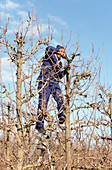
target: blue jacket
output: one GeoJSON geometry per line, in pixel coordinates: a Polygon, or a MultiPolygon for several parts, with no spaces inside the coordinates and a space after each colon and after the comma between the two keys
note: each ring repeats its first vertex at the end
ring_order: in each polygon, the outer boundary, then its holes
{"type": "Polygon", "coordinates": [[[39,80],[45,83],[48,77],[50,77],[50,82],[59,82],[59,78],[60,79],[65,75],[67,71],[67,67],[64,69],[62,69],[62,63],[60,59],[59,61],[56,55],[56,54],[59,50],[57,48],[50,46],[48,46],[45,51],[45,56],[43,60],[41,71],[39,77],[36,79],[39,80]]]}

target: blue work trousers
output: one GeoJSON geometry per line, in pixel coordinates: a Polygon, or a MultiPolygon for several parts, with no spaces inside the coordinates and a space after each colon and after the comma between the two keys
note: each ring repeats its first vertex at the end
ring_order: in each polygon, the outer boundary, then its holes
{"type": "Polygon", "coordinates": [[[61,94],[61,89],[58,82],[51,82],[47,83],[47,85],[43,84],[40,82],[38,86],[38,90],[40,90],[39,95],[38,111],[37,115],[39,115],[39,122],[36,122],[38,127],[43,127],[44,124],[43,115],[45,116],[46,115],[45,111],[47,108],[48,103],[50,95],[51,93],[53,97],[57,103],[57,108],[59,112],[58,117],[58,118],[62,116],[64,116],[65,117],[63,113],[64,108],[63,106],[63,102],[61,94]],[[41,111],[39,114],[39,110],[41,111]],[[42,114],[40,117],[40,113],[42,114]],[[45,85],[45,87],[43,86],[45,85]]]}

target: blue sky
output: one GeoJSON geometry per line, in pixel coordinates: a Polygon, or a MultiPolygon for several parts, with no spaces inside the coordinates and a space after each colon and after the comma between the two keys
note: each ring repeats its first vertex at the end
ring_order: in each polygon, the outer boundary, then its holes
{"type": "Polygon", "coordinates": [[[80,49],[82,52],[82,56],[91,56],[91,43],[93,43],[95,47],[95,52],[96,56],[99,48],[100,50],[99,56],[101,56],[102,50],[102,44],[104,44],[103,53],[102,67],[101,78],[101,84],[104,85],[104,82],[107,86],[112,84],[112,77],[111,75],[112,69],[111,65],[112,61],[112,50],[111,52],[112,46],[112,1],[110,0],[58,0],[54,1],[48,0],[31,0],[33,1],[26,0],[20,1],[22,0],[0,0],[0,5],[1,21],[2,25],[4,21],[5,9],[5,4],[7,8],[7,14],[10,18],[10,22],[9,29],[10,33],[14,33],[16,31],[19,18],[23,17],[25,20],[27,17],[28,10],[31,11],[33,6],[33,8],[34,18],[37,14],[37,16],[40,20],[40,21],[43,25],[43,30],[45,31],[47,30],[48,18],[50,18],[50,22],[53,29],[55,29],[54,35],[54,39],[52,42],[53,45],[57,43],[61,43],[61,31],[63,28],[63,32],[64,38],[65,36],[67,40],[69,39],[70,31],[72,31],[72,36],[75,42],[77,39],[77,34],[81,35],[80,36],[80,49]]]}

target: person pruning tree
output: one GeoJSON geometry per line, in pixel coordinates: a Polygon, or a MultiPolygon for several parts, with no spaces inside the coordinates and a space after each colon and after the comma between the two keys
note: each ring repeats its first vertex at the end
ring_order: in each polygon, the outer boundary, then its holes
{"type": "Polygon", "coordinates": [[[38,85],[39,95],[38,109],[37,110],[38,122],[36,122],[36,129],[41,133],[45,133],[44,124],[44,119],[46,115],[46,110],[49,99],[51,93],[53,97],[57,103],[57,108],[59,113],[58,115],[59,123],[62,124],[65,122],[65,116],[64,111],[65,113],[65,108],[63,102],[63,100],[61,94],[61,89],[59,85],[59,80],[64,77],[67,72],[68,66],[63,67],[62,64],[61,57],[67,60],[67,55],[66,55],[64,47],[58,44],[56,48],[52,46],[48,46],[45,51],[45,55],[42,63],[42,67],[40,73],[40,74],[37,79],[39,81],[38,85]]]}

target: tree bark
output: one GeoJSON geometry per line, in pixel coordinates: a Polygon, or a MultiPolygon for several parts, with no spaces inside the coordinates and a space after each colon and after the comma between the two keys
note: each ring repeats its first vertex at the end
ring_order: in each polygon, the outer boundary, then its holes
{"type": "MultiPolygon", "coordinates": [[[[111,130],[110,128],[111,132],[111,139],[112,139],[112,94],[109,100],[110,110],[110,126],[111,130]]],[[[112,140],[111,140],[111,144],[112,144],[112,140]]]]}
{"type": "Polygon", "coordinates": [[[67,71],[66,82],[67,80],[66,93],[66,102],[67,100],[66,107],[66,139],[65,143],[66,151],[66,165],[67,169],[66,167],[67,170],[71,170],[71,161],[70,146],[70,142],[71,144],[70,137],[70,103],[69,99],[70,101],[69,97],[70,83],[70,77],[69,68],[67,71]]]}
{"type": "MultiPolygon", "coordinates": [[[[10,133],[7,129],[7,133],[6,146],[6,151],[7,159],[10,160],[10,133]]],[[[8,124],[10,124],[10,103],[8,103],[8,124]]],[[[10,167],[7,167],[7,170],[10,170],[10,167]]]]}
{"type": "Polygon", "coordinates": [[[17,169],[20,170],[22,169],[23,163],[23,138],[22,140],[23,136],[22,121],[22,106],[21,97],[22,85],[21,72],[22,60],[21,51],[22,43],[22,39],[19,38],[21,37],[17,37],[16,39],[17,43],[17,84],[16,99],[16,104],[17,120],[17,131],[19,138],[21,142],[22,143],[18,142],[18,158],[17,169]]]}

